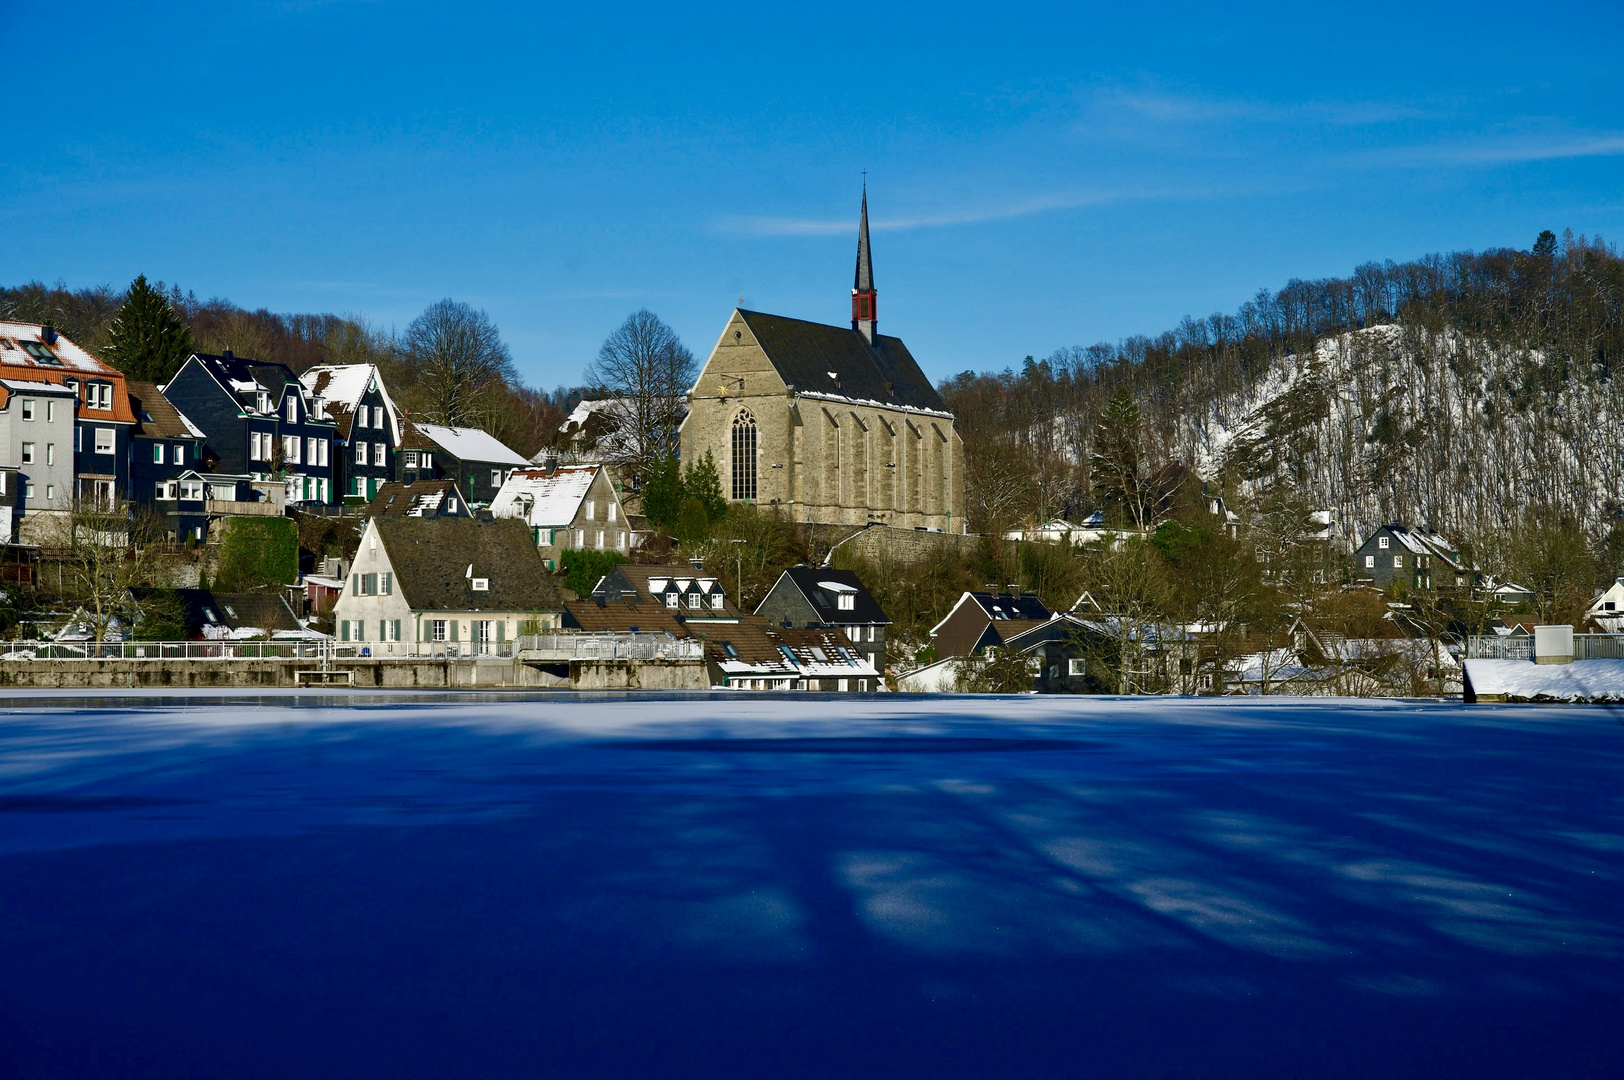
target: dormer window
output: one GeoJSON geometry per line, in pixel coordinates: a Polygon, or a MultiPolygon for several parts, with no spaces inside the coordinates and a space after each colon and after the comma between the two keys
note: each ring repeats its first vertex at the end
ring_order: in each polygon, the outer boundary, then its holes
{"type": "Polygon", "coordinates": [[[837,599],[837,607],[841,610],[854,610],[854,605],[855,598],[854,594],[846,593],[841,593],[837,599]]]}
{"type": "Polygon", "coordinates": [[[298,423],[298,400],[296,396],[290,396],[287,401],[286,417],[289,423],[298,423]]]}
{"type": "Polygon", "coordinates": [[[702,598],[698,592],[688,594],[688,608],[698,610],[701,606],[702,598]]]}
{"type": "Polygon", "coordinates": [[[665,606],[669,609],[675,610],[678,606],[678,594],[675,592],[669,592],[664,595],[665,606]]]}
{"type": "Polygon", "coordinates": [[[711,607],[718,610],[722,609],[724,600],[723,595],[719,592],[711,595],[711,607]]]}
{"type": "Polygon", "coordinates": [[[61,366],[61,362],[49,348],[42,343],[32,342],[22,342],[24,349],[33,359],[46,366],[61,366]]]}
{"type": "Polygon", "coordinates": [[[270,396],[267,392],[259,392],[257,396],[257,411],[263,414],[268,414],[273,411],[270,396]]]}

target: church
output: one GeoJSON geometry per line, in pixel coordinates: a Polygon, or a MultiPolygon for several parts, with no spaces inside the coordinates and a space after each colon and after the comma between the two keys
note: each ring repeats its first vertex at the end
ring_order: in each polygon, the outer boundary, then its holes
{"type": "Polygon", "coordinates": [[[963,446],[953,416],[900,338],[877,334],[877,310],[865,189],[863,194],[849,328],[735,308],[689,395],[689,410],[681,430],[681,455],[686,462],[712,453],[729,500],[778,507],[798,523],[860,527],[871,523],[963,533],[963,446]]]}

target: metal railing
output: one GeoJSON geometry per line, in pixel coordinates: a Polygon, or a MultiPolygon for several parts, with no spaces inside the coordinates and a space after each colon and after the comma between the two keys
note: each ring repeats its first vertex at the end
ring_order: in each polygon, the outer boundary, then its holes
{"type": "MultiPolygon", "coordinates": [[[[1510,659],[1531,661],[1535,659],[1535,638],[1531,635],[1502,636],[1498,635],[1474,635],[1467,639],[1467,659],[1510,659]]],[[[1573,634],[1573,660],[1602,659],[1624,659],[1624,634],[1573,634]]]]}
{"type": "Polygon", "coordinates": [[[511,641],[471,642],[430,642],[414,643],[370,643],[371,656],[388,658],[391,654],[387,651],[390,645],[394,645],[395,655],[408,655],[420,658],[466,658],[488,656],[511,658],[515,652],[515,643],[511,641]]]}
{"type": "Polygon", "coordinates": [[[357,645],[315,641],[207,640],[203,641],[168,641],[80,642],[24,641],[0,642],[0,661],[98,660],[312,660],[325,661],[337,658],[352,658],[359,655],[357,645]]]}
{"type": "Polygon", "coordinates": [[[519,639],[522,658],[567,660],[586,659],[613,660],[700,660],[704,658],[703,641],[679,637],[663,632],[582,632],[576,633],[564,632],[523,636],[519,639]]]}
{"type": "Polygon", "coordinates": [[[1534,638],[1529,635],[1503,636],[1502,635],[1473,635],[1468,637],[1466,657],[1470,659],[1511,659],[1532,661],[1534,657],[1534,638]]]}

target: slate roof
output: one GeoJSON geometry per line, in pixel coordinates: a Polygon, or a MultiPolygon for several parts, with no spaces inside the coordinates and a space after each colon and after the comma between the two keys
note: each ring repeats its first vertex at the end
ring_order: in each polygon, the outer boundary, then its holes
{"type": "Polygon", "coordinates": [[[380,486],[375,496],[364,508],[365,516],[411,517],[438,516],[448,494],[456,495],[459,509],[447,513],[467,514],[466,500],[462,498],[453,479],[415,481],[411,483],[389,482],[380,486]]]}
{"type": "Polygon", "coordinates": [[[225,622],[233,629],[253,628],[272,632],[283,630],[304,630],[280,591],[267,591],[251,593],[212,593],[225,622]]]}
{"type": "Polygon", "coordinates": [[[854,625],[889,624],[890,620],[854,571],[797,566],[784,570],[782,576],[787,579],[804,595],[821,617],[821,621],[836,626],[854,625]],[[843,611],[837,607],[833,591],[820,587],[824,582],[831,582],[855,589],[853,610],[843,611]]]}
{"type": "Polygon", "coordinates": [[[155,383],[135,380],[125,380],[131,407],[137,421],[134,434],[140,437],[153,438],[187,439],[204,438],[204,433],[198,429],[171,403],[164,397],[155,383]]]}
{"type": "Polygon", "coordinates": [[[390,561],[400,593],[413,610],[548,612],[564,610],[561,592],[548,575],[528,529],[520,522],[511,520],[484,522],[469,518],[425,518],[381,516],[372,519],[369,527],[376,529],[390,561]],[[473,577],[488,578],[489,590],[481,593],[471,590],[469,566],[473,577]]]}
{"type": "Polygon", "coordinates": [[[678,620],[662,604],[644,601],[638,602],[606,601],[602,606],[591,600],[565,603],[566,625],[590,632],[614,631],[628,632],[635,628],[639,631],[650,633],[664,631],[678,638],[686,638],[691,635],[678,620]]]}
{"type": "Polygon", "coordinates": [[[636,591],[640,600],[653,600],[656,594],[651,584],[651,579],[668,583],[660,590],[659,595],[672,590],[669,583],[678,583],[684,595],[697,590],[708,595],[718,588],[724,592],[724,606],[718,609],[707,606],[699,609],[689,609],[685,605],[676,610],[683,616],[702,619],[738,618],[744,615],[725,595],[725,589],[716,575],[694,570],[686,565],[660,565],[652,566],[623,563],[615,566],[594,588],[615,588],[622,581],[636,591]]]}
{"type": "Polygon", "coordinates": [[[739,309],[740,314],[784,382],[794,386],[798,392],[942,413],[949,410],[900,338],[877,334],[872,347],[858,330],[739,309]]]}
{"type": "Polygon", "coordinates": [[[229,354],[192,353],[191,359],[195,359],[244,405],[252,409],[256,404],[252,397],[261,389],[270,394],[274,406],[279,402],[283,388],[288,382],[297,382],[290,367],[278,363],[257,361],[229,354]]]}
{"type": "Polygon", "coordinates": [[[860,677],[879,674],[839,631],[774,627],[760,616],[748,615],[733,624],[711,624],[696,636],[702,637],[707,658],[729,675],[782,675],[860,677]]]}

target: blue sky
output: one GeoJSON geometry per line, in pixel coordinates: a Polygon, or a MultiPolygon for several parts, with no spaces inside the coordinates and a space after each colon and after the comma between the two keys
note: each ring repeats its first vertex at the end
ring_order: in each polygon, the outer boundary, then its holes
{"type": "Polygon", "coordinates": [[[1262,286],[1347,272],[1361,261],[1529,243],[1542,227],[1615,237],[1624,232],[1624,4],[1290,5],[1231,13],[1226,5],[727,5],[695,14],[677,5],[495,5],[407,3],[47,4],[0,0],[0,40],[9,44],[8,153],[0,163],[1,282],[125,283],[139,272],[251,307],[358,314],[401,328],[429,302],[450,295],[489,310],[530,382],[573,382],[606,334],[638,306],[659,312],[703,358],[735,304],[832,323],[847,320],[861,171],[868,170],[882,330],[903,336],[931,376],[1016,363],[1025,355],[1167,329],[1183,315],[1232,309],[1262,286]]]}

